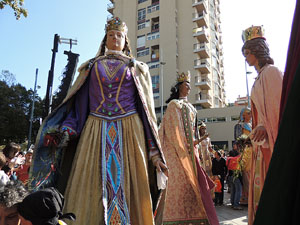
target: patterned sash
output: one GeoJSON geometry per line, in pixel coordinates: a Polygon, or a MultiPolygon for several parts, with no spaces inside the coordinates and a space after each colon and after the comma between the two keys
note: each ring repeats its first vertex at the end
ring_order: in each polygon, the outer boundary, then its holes
{"type": "Polygon", "coordinates": [[[120,120],[118,121],[103,121],[102,132],[102,164],[103,196],[104,216],[105,220],[105,224],[114,225],[125,225],[130,224],[130,220],[129,213],[125,197],[124,188],[124,175],[123,154],[122,131],[122,124],[120,120]]]}

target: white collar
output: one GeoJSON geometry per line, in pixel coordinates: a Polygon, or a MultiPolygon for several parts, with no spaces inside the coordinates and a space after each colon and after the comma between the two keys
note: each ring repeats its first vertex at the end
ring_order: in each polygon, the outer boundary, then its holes
{"type": "Polygon", "coordinates": [[[180,100],[188,101],[187,96],[185,97],[179,97],[179,101],[180,100]]]}
{"type": "Polygon", "coordinates": [[[115,50],[107,50],[105,54],[107,55],[110,54],[122,55],[126,55],[121,51],[115,50]]]}

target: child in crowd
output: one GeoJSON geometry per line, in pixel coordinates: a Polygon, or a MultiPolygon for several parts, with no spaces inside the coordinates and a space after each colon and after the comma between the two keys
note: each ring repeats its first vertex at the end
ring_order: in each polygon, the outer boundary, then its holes
{"type": "Polygon", "coordinates": [[[214,190],[215,196],[214,200],[215,206],[222,204],[222,185],[220,179],[221,178],[217,175],[213,175],[215,176],[212,176],[212,180],[213,180],[215,184],[215,188],[214,190]]]}

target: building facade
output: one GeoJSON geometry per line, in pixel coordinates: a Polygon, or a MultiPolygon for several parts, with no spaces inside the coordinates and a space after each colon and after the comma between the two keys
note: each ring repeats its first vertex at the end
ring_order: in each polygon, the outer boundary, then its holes
{"type": "Polygon", "coordinates": [[[176,82],[176,78],[177,72],[186,72],[188,69],[191,73],[191,91],[189,100],[198,110],[208,108],[217,108],[225,106],[225,95],[222,44],[222,39],[220,25],[220,15],[219,0],[111,0],[107,7],[110,14],[109,19],[114,16],[120,17],[127,25],[129,29],[129,37],[133,55],[139,60],[147,63],[149,67],[152,78],[154,96],[157,116],[160,118],[161,110],[166,107],[165,101],[170,95],[171,88],[176,82]]]}
{"type": "Polygon", "coordinates": [[[250,105],[250,101],[249,96],[247,96],[241,97],[240,94],[234,103],[235,106],[246,106],[250,105]]]}
{"type": "Polygon", "coordinates": [[[198,120],[204,121],[207,127],[207,131],[210,135],[211,141],[215,149],[223,149],[228,151],[232,149],[232,145],[234,141],[234,126],[239,122],[241,110],[247,106],[233,106],[231,107],[217,108],[205,109],[198,111],[198,120]]]}

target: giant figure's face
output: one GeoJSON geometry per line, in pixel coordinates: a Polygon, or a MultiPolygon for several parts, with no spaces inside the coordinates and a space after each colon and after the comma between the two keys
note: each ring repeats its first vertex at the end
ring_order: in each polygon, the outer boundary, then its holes
{"type": "Polygon", "coordinates": [[[111,30],[107,32],[107,35],[106,46],[109,50],[113,50],[122,51],[124,49],[125,43],[125,33],[117,30],[111,30]]]}

